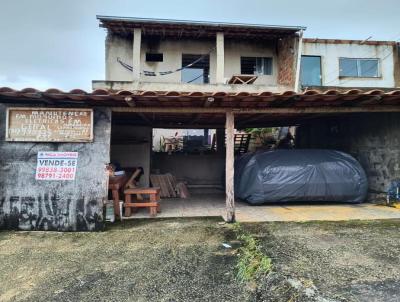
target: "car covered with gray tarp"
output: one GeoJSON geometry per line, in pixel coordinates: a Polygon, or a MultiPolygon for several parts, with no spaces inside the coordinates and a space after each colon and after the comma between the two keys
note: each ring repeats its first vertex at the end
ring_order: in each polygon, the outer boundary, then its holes
{"type": "Polygon", "coordinates": [[[303,149],[299,150],[291,149],[283,149],[244,154],[235,161],[235,197],[254,205],[267,203],[288,202],[296,201],[307,202],[317,201],[326,202],[337,202],[358,203],[363,202],[366,198],[368,187],[367,177],[359,162],[350,155],[342,152],[333,150],[303,149]]]}

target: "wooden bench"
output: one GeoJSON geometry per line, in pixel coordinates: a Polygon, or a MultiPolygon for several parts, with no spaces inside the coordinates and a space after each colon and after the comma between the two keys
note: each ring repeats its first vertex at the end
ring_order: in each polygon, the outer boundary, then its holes
{"type": "Polygon", "coordinates": [[[157,187],[153,187],[151,188],[132,188],[124,190],[125,198],[124,206],[125,210],[125,216],[131,216],[131,210],[135,211],[138,208],[145,207],[149,208],[150,216],[154,217],[160,212],[160,193],[161,189],[157,187]],[[138,200],[137,197],[132,201],[132,195],[149,195],[149,199],[138,200]]]}

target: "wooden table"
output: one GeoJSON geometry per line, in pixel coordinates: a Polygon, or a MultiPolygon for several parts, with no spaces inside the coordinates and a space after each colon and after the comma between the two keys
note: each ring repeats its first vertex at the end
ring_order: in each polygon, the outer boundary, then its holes
{"type": "Polygon", "coordinates": [[[259,76],[253,75],[233,75],[229,81],[228,80],[228,84],[253,84],[258,77],[259,76]]]}
{"type": "Polygon", "coordinates": [[[126,175],[116,176],[110,176],[109,179],[109,184],[108,189],[112,191],[112,195],[114,206],[114,212],[116,216],[121,217],[119,203],[121,199],[119,194],[121,189],[122,190],[129,179],[129,177],[125,174],[126,175]]]}

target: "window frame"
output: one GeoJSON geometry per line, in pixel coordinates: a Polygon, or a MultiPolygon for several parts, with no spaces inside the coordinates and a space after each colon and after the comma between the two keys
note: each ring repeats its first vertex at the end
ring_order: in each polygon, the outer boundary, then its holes
{"type": "Polygon", "coordinates": [[[381,59],[379,58],[359,58],[343,57],[339,57],[339,79],[342,78],[356,78],[377,79],[382,78],[381,67],[381,59]],[[357,76],[355,76],[341,75],[341,60],[356,60],[357,70],[357,76]],[[375,76],[369,76],[361,75],[361,66],[360,61],[376,61],[377,63],[377,75],[375,76]]]}
{"type": "MultiPolygon", "coordinates": [[[[302,60],[303,57],[314,57],[319,58],[319,62],[320,76],[320,85],[315,86],[315,85],[312,86],[319,87],[324,86],[323,75],[323,61],[322,63],[323,57],[320,55],[301,55],[301,60],[302,60]]],[[[308,87],[304,85],[303,84],[301,80],[301,68],[300,70],[300,82],[303,88],[304,87],[308,87]]],[[[301,67],[302,62],[300,61],[300,69],[301,67]]]]}
{"type": "MultiPolygon", "coordinates": [[[[191,81],[187,82],[183,80],[183,75],[184,71],[182,70],[193,69],[203,69],[203,82],[201,83],[193,83],[198,85],[209,84],[210,82],[210,55],[208,54],[201,54],[185,53],[181,53],[181,66],[182,68],[187,65],[186,59],[187,60],[191,63],[201,57],[205,57],[203,59],[196,63],[192,65],[181,70],[180,75],[181,79],[181,83],[192,83],[191,81]]],[[[192,80],[196,78],[191,79],[192,80]]]]}
{"type": "Polygon", "coordinates": [[[240,74],[246,75],[265,76],[273,76],[274,74],[274,58],[271,56],[242,56],[241,54],[240,59],[240,74]],[[250,58],[255,60],[254,70],[252,74],[249,74],[243,73],[242,66],[242,60],[245,59],[245,58],[250,59],[250,58]],[[263,67],[263,73],[258,73],[256,72],[257,68],[257,59],[261,59],[262,64],[260,65],[264,67],[265,65],[264,60],[268,59],[270,60],[271,70],[270,68],[270,73],[264,73],[266,72],[263,67]]]}

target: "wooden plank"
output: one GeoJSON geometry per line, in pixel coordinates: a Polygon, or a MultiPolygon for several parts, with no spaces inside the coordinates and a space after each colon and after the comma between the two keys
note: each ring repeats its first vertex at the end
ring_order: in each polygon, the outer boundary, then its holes
{"type": "Polygon", "coordinates": [[[125,203],[124,206],[127,207],[154,207],[158,206],[158,202],[138,202],[132,203],[132,202],[130,203],[125,203]]]}
{"type": "Polygon", "coordinates": [[[157,175],[153,174],[155,175],[150,175],[150,179],[153,186],[160,187],[161,191],[160,195],[162,196],[160,197],[166,197],[166,198],[170,197],[169,191],[167,185],[164,180],[163,177],[163,175],[157,175]]]}
{"type": "Polygon", "coordinates": [[[319,107],[300,107],[276,108],[272,107],[264,108],[235,108],[213,107],[209,108],[199,107],[112,107],[112,112],[127,112],[160,113],[222,113],[233,112],[237,114],[301,114],[325,113],[326,114],[349,113],[388,112],[400,112],[400,106],[384,105],[375,106],[371,105],[372,106],[354,107],[331,107],[327,106],[319,107]]]}
{"type": "Polygon", "coordinates": [[[166,174],[165,175],[166,181],[168,185],[171,197],[177,197],[176,190],[176,183],[172,174],[168,173],[166,174]]]}
{"type": "Polygon", "coordinates": [[[233,112],[227,112],[226,115],[226,166],[226,217],[226,222],[235,222],[235,215],[234,192],[234,116],[233,112]]]}
{"type": "Polygon", "coordinates": [[[164,197],[168,197],[167,198],[171,197],[169,187],[167,182],[166,179],[165,175],[160,175],[157,177],[159,177],[162,190],[163,193],[164,191],[164,197]]]}

